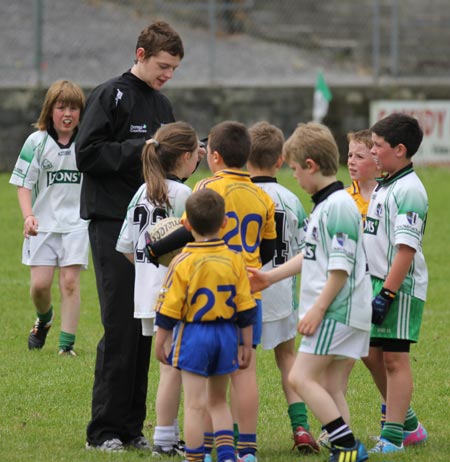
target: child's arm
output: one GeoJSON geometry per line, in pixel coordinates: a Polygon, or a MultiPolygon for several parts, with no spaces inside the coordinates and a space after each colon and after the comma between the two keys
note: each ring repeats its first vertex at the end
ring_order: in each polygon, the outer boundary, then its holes
{"type": "Polygon", "coordinates": [[[127,259],[128,260],[133,264],[134,264],[134,254],[132,253],[128,253],[122,252],[123,254],[127,259]]]}
{"type": "Polygon", "coordinates": [[[281,280],[295,275],[301,272],[303,260],[303,255],[301,252],[283,264],[271,270],[266,272],[258,270],[256,268],[246,267],[249,274],[252,292],[258,292],[281,280]]]}
{"type": "Polygon", "coordinates": [[[339,292],[344,286],[347,280],[348,276],[347,272],[343,270],[331,270],[329,276],[322,291],[312,307],[307,312],[299,322],[297,329],[299,334],[308,336],[313,335],[323,318],[329,306],[336,297],[339,292]]]}
{"type": "Polygon", "coordinates": [[[245,369],[249,367],[251,359],[252,344],[253,330],[253,325],[252,324],[240,329],[243,341],[243,345],[240,345],[238,351],[238,355],[239,369],[245,369]]]}
{"type": "Polygon", "coordinates": [[[399,244],[397,253],[394,258],[389,272],[384,283],[383,287],[373,300],[372,303],[372,323],[378,325],[382,324],[398,291],[410,268],[415,254],[415,249],[404,244],[399,244]]]}
{"type": "Polygon", "coordinates": [[[31,190],[27,188],[18,186],[17,189],[19,205],[21,209],[24,220],[24,229],[23,231],[24,237],[35,236],[37,235],[38,227],[38,222],[36,218],[33,213],[32,207],[31,190]]]}
{"type": "Polygon", "coordinates": [[[169,364],[167,356],[165,350],[164,346],[166,341],[170,336],[172,331],[164,328],[158,325],[158,329],[156,333],[155,344],[155,355],[156,359],[162,363],[167,365],[169,364]]]}
{"type": "Polygon", "coordinates": [[[416,252],[416,250],[404,244],[400,244],[398,247],[398,251],[394,258],[391,268],[385,280],[384,287],[393,292],[397,292],[404,280],[410,268],[416,252]]]}

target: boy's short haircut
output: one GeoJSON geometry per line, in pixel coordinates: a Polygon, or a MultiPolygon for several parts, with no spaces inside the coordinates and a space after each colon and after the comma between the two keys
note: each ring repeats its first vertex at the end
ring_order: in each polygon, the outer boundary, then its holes
{"type": "Polygon", "coordinates": [[[353,132],[349,132],[347,135],[347,139],[349,143],[354,142],[364,144],[367,148],[371,149],[373,146],[372,136],[371,138],[372,133],[370,129],[365,129],[359,131],[353,132]]]}
{"type": "Polygon", "coordinates": [[[209,133],[208,145],[212,154],[215,150],[219,153],[227,167],[232,168],[244,168],[250,154],[251,141],[249,132],[246,126],[240,122],[230,121],[224,121],[214,126],[209,133]]]}
{"type": "Polygon", "coordinates": [[[393,113],[380,120],[373,125],[370,130],[378,136],[382,137],[392,148],[402,143],[406,148],[406,157],[411,158],[418,150],[423,138],[423,132],[416,118],[410,116],[402,113],[393,113]]]}
{"type": "Polygon", "coordinates": [[[311,159],[317,164],[321,172],[325,176],[331,176],[337,173],[339,165],[339,151],[335,140],[329,128],[322,124],[314,122],[310,122],[306,124],[300,123],[292,134],[285,143],[283,147],[283,153],[287,162],[296,162],[303,168],[307,167],[306,159],[311,159]]]}
{"type": "Polygon", "coordinates": [[[251,136],[251,146],[250,155],[248,161],[254,166],[261,169],[271,168],[275,165],[281,155],[284,142],[284,137],[283,133],[279,128],[264,121],[255,124],[249,128],[250,138],[251,136]]]}
{"type": "Polygon", "coordinates": [[[216,192],[214,190],[205,188],[194,192],[187,200],[185,204],[186,215],[193,230],[202,236],[213,234],[219,231],[220,227],[222,226],[225,215],[225,200],[216,192]]]}
{"type": "Polygon", "coordinates": [[[142,30],[137,40],[136,49],[143,48],[145,52],[145,60],[156,55],[161,51],[169,53],[173,56],[178,56],[181,60],[184,56],[184,47],[180,36],[167,22],[161,21],[156,21],[151,24],[142,30]]]}
{"type": "Polygon", "coordinates": [[[83,112],[85,105],[85,96],[83,91],[80,86],[73,82],[68,80],[57,80],[51,84],[47,91],[41,111],[38,120],[33,126],[39,130],[47,130],[53,127],[53,123],[52,114],[54,106],[57,102],[80,109],[81,113],[83,112]]]}

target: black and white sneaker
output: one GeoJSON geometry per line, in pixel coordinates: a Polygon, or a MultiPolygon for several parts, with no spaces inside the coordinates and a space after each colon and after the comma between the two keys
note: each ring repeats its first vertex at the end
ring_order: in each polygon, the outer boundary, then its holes
{"type": "Polygon", "coordinates": [[[184,453],[178,451],[174,445],[171,449],[166,450],[162,448],[160,445],[153,445],[152,450],[152,456],[157,457],[172,457],[180,455],[184,455],[184,453]]]}
{"type": "Polygon", "coordinates": [[[45,324],[37,318],[35,323],[33,327],[30,332],[28,339],[28,346],[29,350],[36,349],[41,349],[45,344],[46,338],[49,331],[52,325],[54,318],[54,314],[51,320],[45,324]]]}
{"type": "Polygon", "coordinates": [[[114,439],[107,440],[103,442],[103,443],[99,445],[95,445],[88,442],[86,442],[86,449],[90,450],[93,449],[106,452],[123,452],[125,448],[121,440],[117,438],[112,438],[114,439]]]}
{"type": "Polygon", "coordinates": [[[126,445],[125,446],[133,448],[137,450],[150,450],[153,448],[152,447],[147,439],[143,436],[139,436],[126,443],[126,445]]]}

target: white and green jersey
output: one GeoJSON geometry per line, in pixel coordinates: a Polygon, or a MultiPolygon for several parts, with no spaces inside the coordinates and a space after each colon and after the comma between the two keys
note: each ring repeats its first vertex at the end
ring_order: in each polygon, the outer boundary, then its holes
{"type": "MultiPolygon", "coordinates": [[[[303,247],[306,224],[306,213],[298,197],[285,187],[277,183],[276,178],[264,177],[256,177],[251,180],[266,192],[273,199],[275,206],[275,217],[277,237],[275,253],[271,261],[265,264],[262,269],[266,271],[281,265],[299,253],[303,247]]],[[[297,276],[283,280],[262,291],[262,300],[263,322],[273,321],[285,318],[298,308],[297,285],[297,276]]]]}
{"type": "Polygon", "coordinates": [[[74,142],[66,148],[60,147],[53,137],[46,131],[36,131],[29,136],[23,146],[10,179],[11,184],[29,189],[32,193],[32,204],[33,212],[39,224],[39,232],[47,232],[64,233],[87,228],[88,222],[80,218],[80,198],[82,175],[78,170],[76,164],[74,142]]]}
{"type": "Polygon", "coordinates": [[[385,280],[390,270],[399,245],[404,244],[416,250],[414,259],[406,277],[401,286],[399,291],[425,301],[428,282],[428,273],[422,249],[422,242],[428,210],[428,199],[424,186],[410,165],[391,178],[381,180],[373,192],[370,201],[364,233],[364,240],[369,266],[369,271],[372,276],[385,280]]]}
{"type": "Polygon", "coordinates": [[[135,304],[134,318],[147,318],[156,316],[153,309],[168,268],[161,265],[158,268],[147,260],[144,254],[145,240],[145,232],[150,230],[159,220],[172,216],[181,217],[185,209],[185,203],[192,191],[187,185],[173,180],[167,179],[169,201],[171,205],[170,209],[158,207],[148,201],[146,184],[141,185],[128,206],[127,213],[115,248],[120,252],[133,254],[135,263],[135,288],[134,292],[135,304]]]}
{"type": "Polygon", "coordinates": [[[325,314],[325,319],[332,319],[354,328],[369,331],[371,326],[371,287],[370,278],[366,270],[366,260],[363,244],[363,232],[361,215],[352,198],[343,188],[342,183],[335,183],[328,187],[328,193],[320,192],[322,199],[317,202],[309,218],[307,228],[303,253],[304,257],[301,278],[300,301],[300,317],[304,315],[312,306],[323,290],[330,270],[344,270],[348,275],[347,282],[329,306],[325,314]]]}

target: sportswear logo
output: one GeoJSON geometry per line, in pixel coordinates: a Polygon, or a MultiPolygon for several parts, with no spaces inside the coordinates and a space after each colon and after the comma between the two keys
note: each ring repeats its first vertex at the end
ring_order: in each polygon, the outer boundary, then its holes
{"type": "Polygon", "coordinates": [[[346,239],[346,235],[343,233],[336,233],[336,238],[337,242],[341,247],[344,246],[345,241],[346,239]]]}
{"type": "Polygon", "coordinates": [[[47,172],[47,186],[50,186],[54,184],[79,184],[81,181],[81,172],[74,170],[61,170],[57,171],[47,172]]]}
{"type": "Polygon", "coordinates": [[[320,240],[319,239],[319,235],[317,227],[313,227],[311,234],[312,238],[316,241],[320,240]]]}
{"type": "Polygon", "coordinates": [[[147,133],[147,126],[146,124],[143,124],[139,125],[130,125],[130,133],[147,133]]]}
{"type": "Polygon", "coordinates": [[[52,163],[47,159],[45,159],[42,165],[42,168],[47,170],[53,167],[52,163]]]}
{"type": "Polygon", "coordinates": [[[304,254],[304,258],[310,260],[316,260],[316,254],[315,256],[316,248],[316,244],[306,243],[305,242],[304,254]]]}
{"type": "Polygon", "coordinates": [[[378,203],[376,207],[376,214],[379,218],[380,216],[381,218],[382,214],[383,209],[382,204],[378,203]]]}
{"type": "Polygon", "coordinates": [[[409,211],[411,212],[407,212],[406,215],[407,220],[410,225],[415,225],[417,222],[418,218],[418,214],[415,212],[409,211]]]}
{"type": "Polygon", "coordinates": [[[66,150],[62,150],[58,152],[58,156],[67,156],[71,154],[71,150],[69,149],[64,149],[66,150]]]}
{"type": "Polygon", "coordinates": [[[115,100],[115,106],[118,106],[119,101],[122,99],[123,93],[121,90],[117,89],[115,100]]]}
{"type": "Polygon", "coordinates": [[[379,220],[375,219],[371,217],[367,217],[364,223],[364,233],[367,234],[376,235],[379,224],[379,220]]]}

